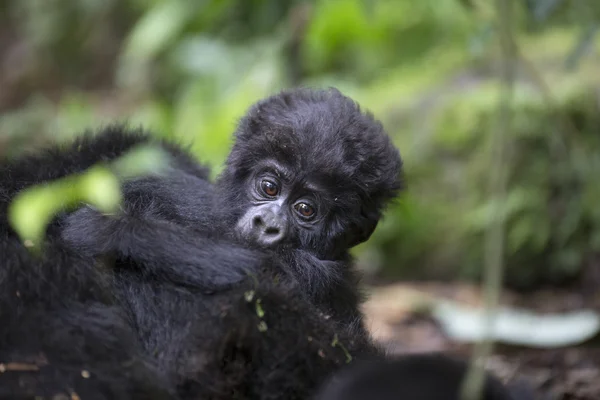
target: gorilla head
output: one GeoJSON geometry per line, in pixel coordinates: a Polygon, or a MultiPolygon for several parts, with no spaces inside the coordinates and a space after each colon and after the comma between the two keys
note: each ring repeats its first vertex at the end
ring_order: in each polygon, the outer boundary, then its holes
{"type": "Polygon", "coordinates": [[[226,169],[218,180],[219,200],[223,202],[229,224],[236,227],[236,233],[241,237],[263,247],[279,249],[289,247],[297,249],[309,249],[319,258],[336,259],[351,247],[368,239],[375,228],[388,201],[395,197],[401,188],[401,157],[380,124],[370,114],[362,112],[355,102],[334,89],[317,91],[301,89],[292,91],[285,91],[255,104],[241,121],[236,133],[236,140],[226,164],[226,169]]]}

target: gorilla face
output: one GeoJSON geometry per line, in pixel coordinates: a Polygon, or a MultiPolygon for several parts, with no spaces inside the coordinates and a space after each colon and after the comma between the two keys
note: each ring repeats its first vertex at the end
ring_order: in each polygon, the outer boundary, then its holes
{"type": "Polygon", "coordinates": [[[236,230],[241,237],[251,241],[263,247],[272,248],[279,246],[296,246],[315,242],[324,230],[323,224],[331,207],[325,200],[327,197],[326,188],[322,188],[308,177],[304,177],[285,164],[276,160],[266,160],[261,163],[249,174],[244,186],[246,188],[247,208],[237,223],[236,230]]]}
{"type": "Polygon", "coordinates": [[[261,247],[280,250],[290,247],[311,252],[322,259],[334,259],[344,255],[349,248],[368,239],[375,228],[385,206],[401,189],[401,157],[382,127],[370,114],[362,112],[356,103],[335,90],[323,91],[297,90],[291,92],[283,92],[259,102],[251,108],[241,121],[236,133],[236,139],[223,173],[216,184],[224,215],[239,237],[261,247]]]}

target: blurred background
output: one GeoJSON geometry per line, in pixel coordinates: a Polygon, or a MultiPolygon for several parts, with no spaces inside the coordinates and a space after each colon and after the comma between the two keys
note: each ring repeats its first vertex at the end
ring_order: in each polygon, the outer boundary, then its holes
{"type": "MultiPolygon", "coordinates": [[[[0,3],[0,151],[16,151],[50,139],[65,139],[83,130],[118,120],[146,126],[160,135],[194,143],[194,152],[218,172],[227,152],[236,122],[250,104],[282,88],[298,85],[336,86],[379,117],[400,148],[406,164],[408,192],[392,210],[369,244],[357,250],[370,274],[390,278],[477,278],[482,266],[482,233],[489,222],[490,207],[485,196],[490,164],[489,141],[497,107],[499,58],[494,2],[486,0],[327,0],[319,1],[239,0],[6,0],[0,3]]],[[[600,185],[594,184],[600,171],[599,120],[600,44],[596,37],[600,12],[600,3],[593,0],[514,0],[514,33],[518,51],[518,75],[513,100],[514,120],[510,130],[509,191],[504,210],[506,218],[507,283],[522,287],[547,283],[565,283],[586,273],[600,279],[600,185]]]]}
{"type": "Polygon", "coordinates": [[[407,193],[393,206],[371,240],[355,250],[369,283],[378,284],[400,281],[473,282],[482,277],[485,261],[485,234],[498,211],[504,224],[503,245],[506,287],[522,295],[560,289],[565,297],[550,296],[528,307],[560,309],[595,305],[600,279],[600,99],[600,2],[596,0],[505,0],[511,4],[509,42],[513,56],[514,82],[509,102],[510,124],[499,125],[498,105],[503,96],[503,59],[499,47],[501,32],[496,4],[493,0],[295,0],[5,0],[0,3],[0,153],[8,157],[51,140],[66,140],[85,129],[121,120],[152,129],[158,135],[193,143],[193,151],[217,173],[228,151],[237,120],[251,103],[280,89],[295,86],[335,86],[375,114],[395,140],[405,160],[407,193]],[[508,153],[502,166],[507,184],[504,200],[496,205],[488,194],[490,173],[499,166],[493,163],[494,135],[502,134],[508,153]]]}

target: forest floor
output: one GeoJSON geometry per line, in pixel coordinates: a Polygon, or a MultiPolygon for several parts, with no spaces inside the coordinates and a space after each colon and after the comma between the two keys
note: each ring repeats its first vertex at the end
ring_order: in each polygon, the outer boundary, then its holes
{"type": "MultiPolygon", "coordinates": [[[[373,288],[365,308],[369,327],[374,337],[392,352],[398,354],[414,352],[442,351],[461,357],[469,357],[473,344],[455,342],[446,335],[441,326],[430,314],[425,313],[419,306],[424,297],[433,300],[448,300],[469,306],[482,306],[483,298],[478,286],[459,283],[403,283],[373,288]]],[[[551,400],[600,400],[600,346],[593,339],[580,345],[555,348],[533,348],[496,343],[493,354],[485,365],[504,382],[525,384],[536,394],[536,399],[551,400]]],[[[502,305],[521,307],[541,314],[548,313],[580,310],[584,308],[600,309],[597,305],[587,303],[578,293],[552,290],[520,295],[504,291],[501,301],[502,305]]]]}

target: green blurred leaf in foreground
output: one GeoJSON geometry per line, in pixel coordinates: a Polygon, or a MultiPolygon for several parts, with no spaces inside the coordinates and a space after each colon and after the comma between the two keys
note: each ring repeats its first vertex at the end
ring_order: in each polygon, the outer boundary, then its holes
{"type": "Polygon", "coordinates": [[[47,226],[55,215],[82,203],[89,204],[104,213],[113,213],[117,211],[121,201],[120,179],[128,179],[143,175],[156,174],[160,173],[168,163],[168,156],[162,149],[151,146],[140,146],[133,149],[109,165],[97,164],[81,174],[73,175],[51,182],[30,187],[24,190],[16,196],[9,209],[9,221],[27,247],[38,247],[42,240],[47,226]]]}

